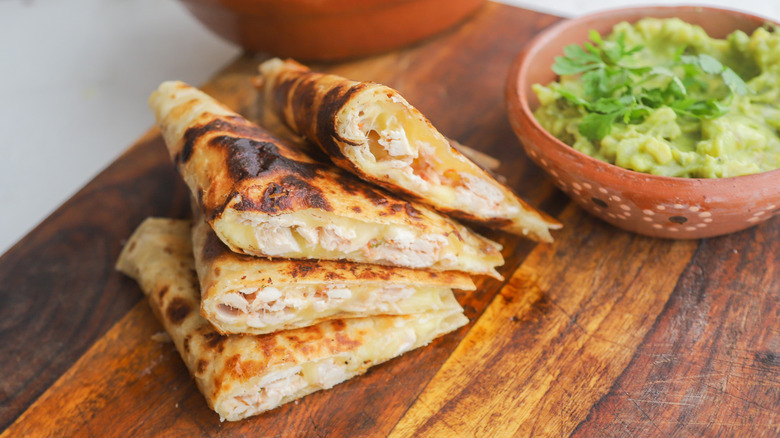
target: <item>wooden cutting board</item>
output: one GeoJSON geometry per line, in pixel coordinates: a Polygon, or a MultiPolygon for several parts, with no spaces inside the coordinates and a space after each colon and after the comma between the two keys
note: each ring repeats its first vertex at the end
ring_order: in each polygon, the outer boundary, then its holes
{"type": "MultiPolygon", "coordinates": [[[[524,199],[561,219],[565,226],[551,246],[495,233],[487,233],[505,245],[504,283],[481,277],[477,292],[457,295],[472,323],[426,347],[371,369],[366,375],[245,421],[225,424],[206,405],[172,345],[151,339],[160,329],[135,283],[112,269],[123,241],[146,216],[184,217],[188,208],[187,193],[170,163],[156,129],[151,131],[0,259],[0,424],[5,436],[527,436],[778,436],[780,432],[780,218],[729,236],[698,241],[657,240],[623,232],[592,217],[569,202],[525,156],[506,119],[502,94],[510,63],[526,41],[559,18],[490,3],[471,20],[454,30],[412,48],[362,60],[314,68],[361,80],[372,80],[394,86],[445,134],[501,159],[500,172],[524,199]]],[[[253,120],[263,118],[249,80],[261,58],[240,57],[203,88],[253,120]]]]}

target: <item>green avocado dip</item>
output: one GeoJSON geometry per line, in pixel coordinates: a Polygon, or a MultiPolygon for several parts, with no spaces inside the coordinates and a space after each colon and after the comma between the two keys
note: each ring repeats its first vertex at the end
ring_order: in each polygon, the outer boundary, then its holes
{"type": "Polygon", "coordinates": [[[737,30],[723,39],[711,39],[702,28],[676,19],[646,18],[632,25],[624,22],[615,26],[612,33],[603,39],[595,32],[591,32],[591,42],[565,47],[564,56],[557,57],[553,68],[560,80],[546,85],[535,84],[534,89],[541,103],[534,116],[546,130],[565,143],[588,155],[624,168],[651,174],[677,177],[718,178],[757,173],[780,168],[780,34],[775,27],[760,27],[750,35],[737,30]]]}

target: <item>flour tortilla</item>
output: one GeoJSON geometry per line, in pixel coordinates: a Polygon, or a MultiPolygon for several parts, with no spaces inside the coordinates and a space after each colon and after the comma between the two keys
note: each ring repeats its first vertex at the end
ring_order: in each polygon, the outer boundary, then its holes
{"type": "Polygon", "coordinates": [[[275,58],[260,65],[260,78],[255,82],[263,88],[267,108],[277,114],[291,130],[315,143],[339,166],[370,182],[405,195],[454,217],[546,242],[553,241],[550,230],[562,227],[558,221],[532,207],[457,150],[425,117],[396,91],[386,86],[370,82],[355,82],[339,76],[317,73],[294,61],[275,58]]]}
{"type": "Polygon", "coordinates": [[[303,259],[347,260],[356,262],[439,270],[454,270],[502,278],[494,268],[503,264],[499,244],[476,234],[464,226],[420,204],[406,201],[361,180],[329,163],[319,162],[223,106],[207,95],[181,82],[165,82],[150,96],[150,103],[173,160],[216,234],[232,251],[251,255],[303,259]]]}
{"type": "Polygon", "coordinates": [[[127,242],[117,262],[117,269],[136,279],[149,300],[152,309],[171,337],[209,406],[218,413],[222,420],[235,421],[269,410],[318,390],[326,389],[364,372],[370,367],[428,343],[433,339],[465,324],[467,320],[457,302],[450,308],[414,316],[381,316],[327,321],[314,326],[264,335],[221,335],[198,313],[200,299],[190,238],[190,225],[189,221],[149,218],[137,229],[127,242]]]}

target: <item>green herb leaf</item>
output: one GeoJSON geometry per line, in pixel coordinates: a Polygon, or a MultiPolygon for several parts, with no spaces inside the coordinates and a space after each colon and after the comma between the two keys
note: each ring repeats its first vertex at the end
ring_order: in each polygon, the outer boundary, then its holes
{"type": "Polygon", "coordinates": [[[563,97],[576,105],[585,107],[590,109],[590,102],[587,101],[567,91],[562,89],[557,89],[558,93],[563,97]]]}
{"type": "Polygon", "coordinates": [[[593,113],[588,113],[579,124],[579,132],[591,140],[601,140],[610,133],[611,127],[615,120],[620,114],[614,113],[607,114],[593,113]]]}
{"type": "Polygon", "coordinates": [[[643,48],[642,46],[626,47],[624,34],[620,34],[613,40],[604,40],[598,32],[591,30],[589,35],[591,42],[586,42],[584,46],[572,45],[565,47],[563,56],[556,57],[552,68],[558,75],[571,75],[580,74],[583,88],[582,97],[560,87],[556,90],[564,99],[572,104],[585,109],[586,113],[579,126],[580,133],[591,140],[601,140],[610,133],[614,123],[640,123],[654,110],[663,107],[669,107],[682,116],[706,119],[720,117],[728,111],[728,106],[734,94],[743,95],[752,92],[747,84],[732,70],[713,57],[705,54],[685,55],[686,47],[679,47],[670,65],[654,67],[637,66],[634,59],[643,48]],[[709,88],[705,75],[719,75],[732,94],[721,100],[695,98],[699,93],[709,88]],[[653,88],[643,88],[643,84],[654,84],[653,88]]]}
{"type": "Polygon", "coordinates": [[[730,68],[726,67],[726,68],[721,74],[722,78],[731,91],[735,94],[740,95],[747,95],[753,92],[750,88],[742,79],[739,75],[730,68]]]}
{"type": "Polygon", "coordinates": [[[698,64],[702,70],[706,73],[713,74],[718,74],[722,73],[725,68],[718,60],[709,55],[704,54],[700,54],[698,57],[698,64]]]}

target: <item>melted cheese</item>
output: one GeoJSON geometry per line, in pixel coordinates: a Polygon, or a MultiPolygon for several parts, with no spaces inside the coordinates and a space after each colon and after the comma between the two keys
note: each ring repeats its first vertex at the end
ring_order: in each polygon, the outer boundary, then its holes
{"type": "Polygon", "coordinates": [[[262,256],[337,260],[342,259],[363,263],[381,264],[414,268],[427,268],[439,270],[454,270],[491,275],[501,278],[493,268],[502,261],[500,254],[486,255],[476,246],[487,243],[482,241],[467,245],[452,232],[447,237],[437,234],[426,234],[412,227],[364,222],[346,217],[324,217],[321,212],[306,210],[273,216],[256,214],[228,209],[214,224],[214,229],[223,242],[236,251],[240,248],[247,254],[262,256]]]}
{"type": "Polygon", "coordinates": [[[326,389],[364,372],[370,367],[429,343],[433,339],[466,324],[468,320],[460,310],[455,312],[434,312],[406,318],[398,318],[396,325],[389,330],[372,334],[362,339],[359,346],[348,351],[315,359],[298,365],[282,365],[254,379],[254,383],[242,385],[215,403],[215,410],[220,413],[222,419],[233,421],[256,414],[322,389],[326,389]]]}
{"type": "Polygon", "coordinates": [[[203,306],[213,323],[223,331],[232,333],[243,332],[261,334],[283,329],[308,325],[313,321],[334,317],[350,317],[383,314],[401,315],[438,310],[447,306],[447,297],[452,294],[450,287],[403,284],[382,284],[361,282],[350,284],[310,284],[246,287],[211,296],[204,300],[203,306]]]}

